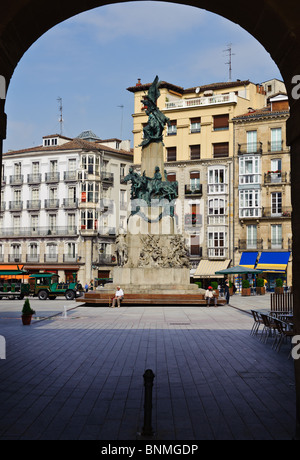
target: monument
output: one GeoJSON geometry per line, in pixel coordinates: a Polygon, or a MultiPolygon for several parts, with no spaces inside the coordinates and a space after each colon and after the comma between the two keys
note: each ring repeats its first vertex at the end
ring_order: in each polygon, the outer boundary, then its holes
{"type": "Polygon", "coordinates": [[[163,141],[163,131],[166,124],[170,123],[169,119],[157,108],[157,100],[160,94],[158,77],[156,77],[143,101],[148,117],[148,122],[143,131],[141,166],[141,173],[136,172],[131,166],[128,174],[124,179],[125,183],[129,182],[131,186],[131,192],[130,201],[131,207],[126,234],[119,234],[116,240],[116,251],[117,265],[113,270],[113,284],[109,284],[101,289],[103,295],[107,292],[112,292],[117,285],[121,286],[125,294],[140,294],[141,298],[151,294],[163,296],[182,294],[193,294],[201,292],[196,285],[190,283],[190,264],[188,250],[182,235],[178,233],[174,209],[175,201],[178,196],[178,183],[168,181],[164,168],[163,141]]]}

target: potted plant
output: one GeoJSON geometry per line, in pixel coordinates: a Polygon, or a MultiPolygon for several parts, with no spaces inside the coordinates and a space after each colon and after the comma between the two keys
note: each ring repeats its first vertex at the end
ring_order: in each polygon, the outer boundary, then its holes
{"type": "Polygon", "coordinates": [[[201,290],[202,286],[202,282],[200,281],[196,281],[194,284],[198,285],[198,289],[199,287],[201,290]]]}
{"type": "Polygon", "coordinates": [[[22,314],[22,321],[23,325],[30,325],[32,316],[36,312],[31,308],[30,303],[28,298],[26,298],[23,305],[22,314]]]}
{"type": "Polygon", "coordinates": [[[281,278],[277,278],[276,280],[275,293],[278,294],[282,294],[283,292],[283,280],[281,278]]]}
{"type": "Polygon", "coordinates": [[[242,280],[242,296],[250,296],[251,294],[251,290],[249,280],[245,279],[247,280],[242,280]]]}
{"type": "Polygon", "coordinates": [[[256,285],[256,291],[258,295],[263,295],[265,294],[264,279],[262,278],[257,278],[256,285]]]}

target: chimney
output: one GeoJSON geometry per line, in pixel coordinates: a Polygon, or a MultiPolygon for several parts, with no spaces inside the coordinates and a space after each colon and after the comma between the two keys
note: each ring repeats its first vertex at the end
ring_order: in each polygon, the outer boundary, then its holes
{"type": "Polygon", "coordinates": [[[138,83],[137,81],[136,86],[141,86],[141,80],[142,79],[138,78],[138,83]]]}

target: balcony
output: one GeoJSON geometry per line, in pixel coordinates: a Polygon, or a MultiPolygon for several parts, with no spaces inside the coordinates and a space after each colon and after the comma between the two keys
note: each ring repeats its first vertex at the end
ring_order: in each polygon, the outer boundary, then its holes
{"type": "Polygon", "coordinates": [[[76,227],[68,227],[56,226],[54,227],[23,227],[19,228],[17,227],[1,228],[1,237],[19,237],[41,237],[64,236],[78,236],[78,231],[76,227]]]}
{"type": "Polygon", "coordinates": [[[292,207],[276,206],[272,207],[263,207],[262,210],[262,218],[291,218],[292,214],[292,207]]]}
{"type": "Polygon", "coordinates": [[[78,175],[76,170],[72,171],[65,171],[64,174],[64,181],[66,182],[77,181],[77,177],[78,175]]]}
{"type": "Polygon", "coordinates": [[[280,141],[268,141],[268,152],[273,153],[278,152],[282,152],[283,150],[283,142],[282,140],[280,141]]]}
{"type": "Polygon", "coordinates": [[[165,109],[168,110],[174,109],[191,108],[195,107],[204,106],[218,105],[232,103],[237,103],[237,97],[233,92],[228,94],[221,95],[216,95],[208,97],[203,97],[188,99],[183,99],[172,101],[166,102],[165,109]]]}
{"type": "Polygon", "coordinates": [[[185,227],[193,227],[200,226],[202,223],[202,215],[200,214],[193,213],[191,214],[186,214],[185,217],[185,227]]]}
{"type": "Polygon", "coordinates": [[[275,239],[268,239],[268,249],[277,250],[283,249],[283,238],[279,238],[275,239]]]}
{"type": "Polygon", "coordinates": [[[114,175],[115,174],[103,171],[102,171],[100,175],[100,176],[102,183],[103,187],[105,187],[107,188],[113,185],[114,183],[114,175]]]}
{"type": "Polygon", "coordinates": [[[22,211],[23,207],[23,202],[19,201],[10,201],[9,204],[9,210],[12,211],[22,211]]]}
{"type": "Polygon", "coordinates": [[[256,154],[262,154],[262,142],[255,142],[253,143],[246,143],[238,144],[238,155],[247,154],[251,155],[256,154]]]}
{"type": "Polygon", "coordinates": [[[45,202],[45,209],[58,209],[59,207],[59,199],[46,199],[45,202]]]}
{"type": "Polygon", "coordinates": [[[1,206],[0,210],[1,212],[5,211],[6,207],[6,203],[2,201],[1,202],[1,206]]]}
{"type": "Polygon", "coordinates": [[[22,185],[24,181],[24,176],[22,175],[13,175],[11,176],[10,177],[10,182],[9,180],[10,185],[22,185]]]}
{"type": "Polygon", "coordinates": [[[78,254],[73,255],[71,254],[64,254],[63,257],[63,262],[66,263],[77,263],[78,261],[78,254]]]}
{"type": "Polygon", "coordinates": [[[98,234],[101,236],[107,236],[114,237],[116,234],[116,229],[115,227],[101,226],[98,230],[98,234]]]}
{"type": "Polygon", "coordinates": [[[287,172],[277,171],[269,171],[266,173],[264,173],[264,185],[277,184],[286,183],[287,181],[287,172]]]}
{"type": "Polygon", "coordinates": [[[228,251],[227,247],[209,247],[208,250],[208,258],[211,259],[222,259],[227,258],[227,251],[228,251]]]}
{"type": "Polygon", "coordinates": [[[9,254],[8,257],[8,262],[20,263],[21,262],[21,258],[22,258],[21,254],[9,254]]]}
{"type": "Polygon", "coordinates": [[[70,198],[64,198],[63,201],[63,207],[66,209],[76,209],[78,206],[78,199],[70,198]]]}
{"type": "Polygon", "coordinates": [[[116,264],[116,257],[115,255],[107,254],[99,254],[98,263],[100,265],[112,265],[116,264]]]}
{"type": "Polygon", "coordinates": [[[195,196],[202,197],[202,184],[195,185],[187,184],[185,186],[185,196],[195,196]]]}
{"type": "Polygon", "coordinates": [[[38,174],[28,174],[27,177],[27,183],[31,185],[38,184],[42,183],[41,182],[42,176],[39,172],[38,174]]]}
{"type": "Polygon", "coordinates": [[[41,200],[27,200],[27,204],[26,209],[29,210],[40,210],[41,206],[41,200]]]}
{"type": "Polygon", "coordinates": [[[59,182],[60,178],[60,173],[58,172],[50,172],[45,174],[45,182],[48,183],[55,183],[59,182]]]}
{"type": "Polygon", "coordinates": [[[38,254],[26,254],[26,262],[29,263],[39,263],[40,261],[40,255],[38,254]]]}
{"type": "Polygon", "coordinates": [[[44,262],[53,263],[57,263],[58,261],[58,255],[56,254],[44,254],[44,262]]]}
{"type": "Polygon", "coordinates": [[[254,240],[239,239],[238,244],[238,249],[241,250],[262,250],[263,248],[263,240],[261,239],[252,239],[254,240]]]}

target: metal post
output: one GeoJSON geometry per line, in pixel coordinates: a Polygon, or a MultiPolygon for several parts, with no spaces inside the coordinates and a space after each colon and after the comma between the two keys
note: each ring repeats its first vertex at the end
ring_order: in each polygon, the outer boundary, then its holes
{"type": "Polygon", "coordinates": [[[145,391],[144,408],[144,425],[142,431],[142,435],[149,436],[153,436],[154,432],[153,433],[152,422],[152,393],[153,381],[155,376],[152,370],[151,369],[147,369],[144,374],[143,376],[144,380],[145,391]]]}

